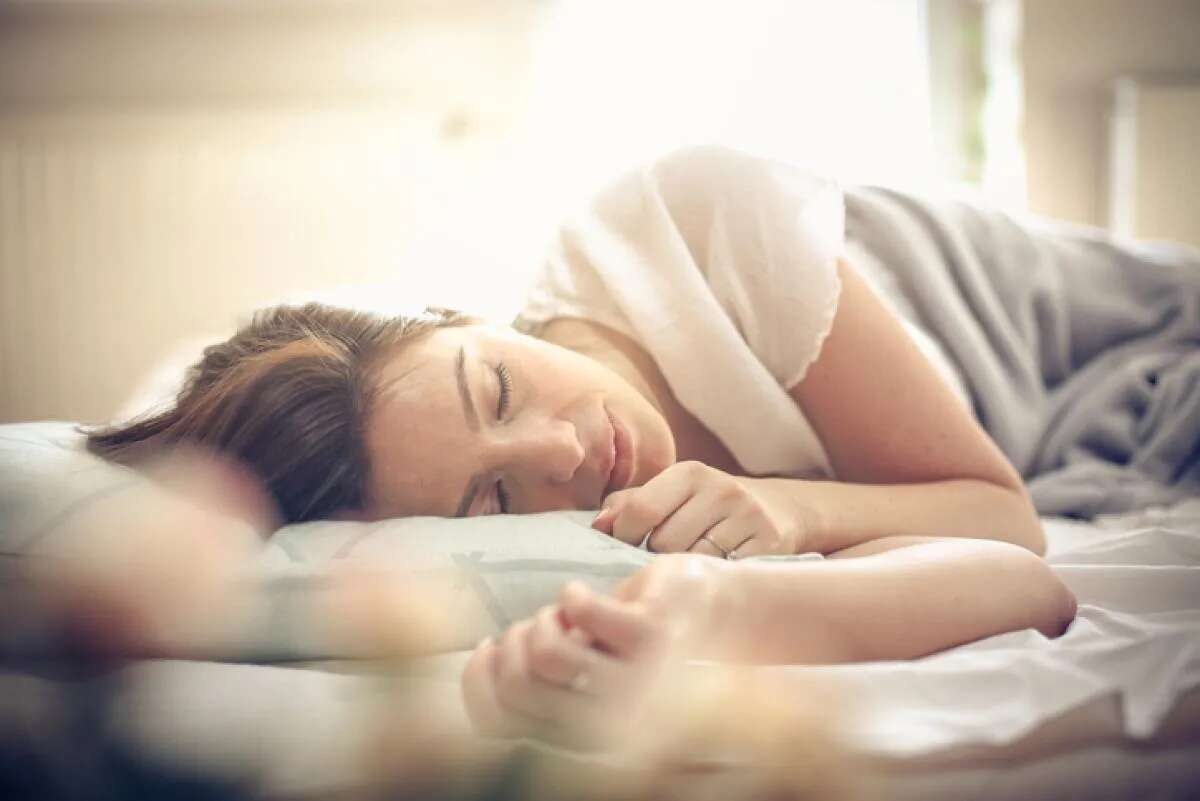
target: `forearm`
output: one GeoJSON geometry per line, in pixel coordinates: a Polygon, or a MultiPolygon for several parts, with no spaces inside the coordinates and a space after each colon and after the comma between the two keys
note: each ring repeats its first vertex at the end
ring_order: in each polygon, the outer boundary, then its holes
{"type": "Polygon", "coordinates": [[[767,479],[782,483],[797,501],[797,514],[803,518],[807,531],[803,548],[827,554],[883,537],[906,536],[991,539],[1016,544],[1040,555],[1044,553],[1045,541],[1039,518],[1026,493],[983,481],[967,479],[914,484],[862,484],[784,479],[767,479]]]}
{"type": "Polygon", "coordinates": [[[742,563],[729,566],[727,615],[720,623],[725,654],[756,663],[827,663],[914,658],[1002,632],[1034,628],[1051,637],[1061,634],[1075,614],[1075,599],[1046,563],[1029,551],[1003,543],[963,539],[918,544],[860,558],[790,565],[742,563]]]}

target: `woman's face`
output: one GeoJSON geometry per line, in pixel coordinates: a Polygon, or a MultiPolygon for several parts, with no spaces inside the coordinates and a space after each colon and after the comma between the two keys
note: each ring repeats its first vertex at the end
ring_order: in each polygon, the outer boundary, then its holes
{"type": "Polygon", "coordinates": [[[406,346],[379,370],[380,392],[366,425],[365,438],[371,471],[368,480],[368,515],[378,518],[417,515],[456,516],[597,508],[610,491],[642,484],[675,461],[675,443],[665,419],[630,383],[604,365],[570,350],[498,326],[472,325],[434,330],[428,337],[406,346]]]}

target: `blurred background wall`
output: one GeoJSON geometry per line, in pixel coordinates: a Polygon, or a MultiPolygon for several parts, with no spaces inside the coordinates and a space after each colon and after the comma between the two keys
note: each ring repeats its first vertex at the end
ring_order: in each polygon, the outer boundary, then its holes
{"type": "Polygon", "coordinates": [[[614,171],[680,144],[717,141],[831,173],[843,181],[883,183],[924,191],[969,191],[1009,208],[1113,227],[1123,233],[1200,241],[1195,225],[1195,134],[1178,136],[1196,124],[1200,11],[1184,0],[892,0],[689,2],[678,0],[500,0],[71,2],[0,2],[0,422],[44,418],[108,420],[154,367],[172,354],[198,355],[200,343],[226,334],[257,305],[317,297],[396,312],[446,304],[504,319],[511,315],[557,220],[614,171]]]}
{"type": "Polygon", "coordinates": [[[1177,239],[1200,245],[1200,64],[1200,2],[1189,0],[1028,0],[1024,4],[1023,66],[1025,87],[1024,144],[1027,153],[1030,208],[1040,214],[1098,225],[1113,225],[1119,232],[1143,237],[1177,239]]]}

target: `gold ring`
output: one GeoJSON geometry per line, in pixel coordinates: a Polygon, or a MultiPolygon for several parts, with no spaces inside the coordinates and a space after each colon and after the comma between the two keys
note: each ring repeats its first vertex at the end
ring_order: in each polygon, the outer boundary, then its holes
{"type": "Polygon", "coordinates": [[[701,538],[706,541],[721,553],[723,559],[729,559],[731,555],[732,551],[727,550],[717,543],[705,533],[701,538]]]}

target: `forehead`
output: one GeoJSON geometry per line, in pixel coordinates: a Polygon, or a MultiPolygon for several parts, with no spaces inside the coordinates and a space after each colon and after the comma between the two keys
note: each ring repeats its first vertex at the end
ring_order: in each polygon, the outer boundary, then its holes
{"type": "Polygon", "coordinates": [[[383,517],[423,514],[449,516],[455,513],[459,495],[474,470],[465,457],[468,433],[456,377],[456,365],[461,349],[467,357],[466,367],[470,372],[479,331],[473,326],[436,330],[426,337],[402,347],[377,370],[378,393],[366,419],[364,436],[370,468],[368,479],[368,503],[372,512],[383,517]]]}

